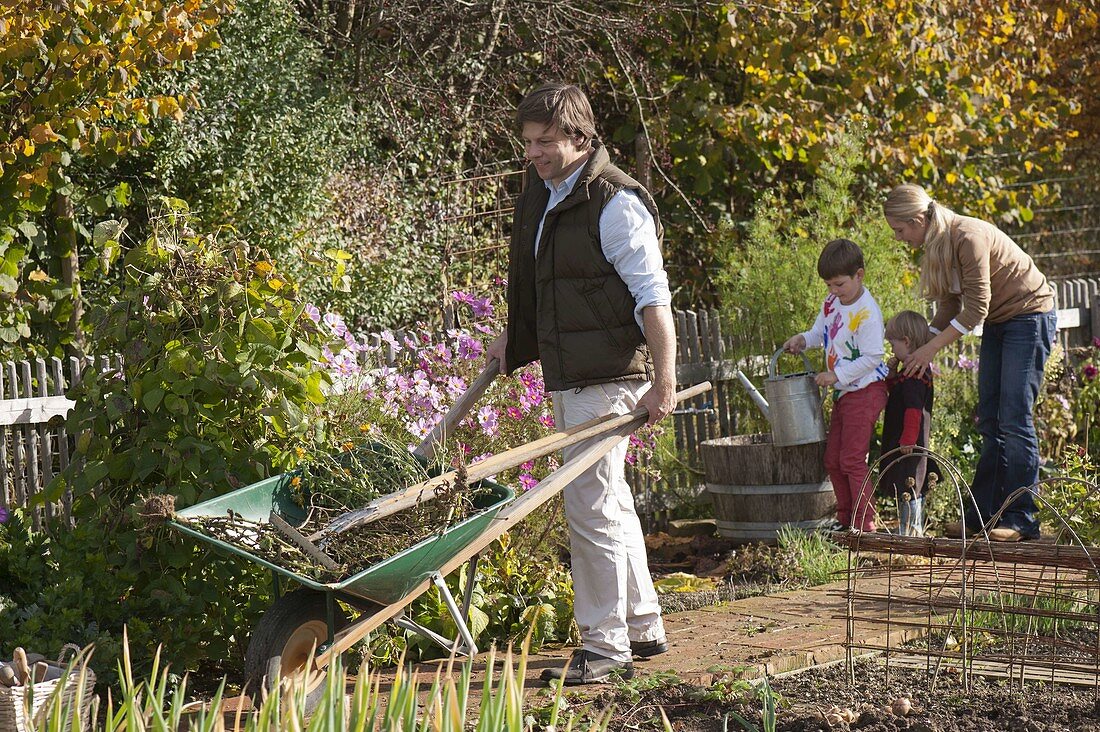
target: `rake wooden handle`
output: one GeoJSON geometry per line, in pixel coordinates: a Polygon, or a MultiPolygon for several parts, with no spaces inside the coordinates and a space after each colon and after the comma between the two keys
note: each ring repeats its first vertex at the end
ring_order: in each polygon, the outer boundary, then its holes
{"type": "MultiPolygon", "coordinates": [[[[492,456],[466,468],[466,482],[472,483],[583,441],[609,433],[620,427],[648,417],[648,410],[643,406],[623,415],[606,415],[492,456]]],[[[309,537],[312,542],[332,536],[414,506],[421,502],[431,500],[439,490],[453,484],[457,477],[457,471],[451,471],[400,491],[380,497],[363,507],[339,516],[324,528],[309,537]]],[[[711,382],[704,382],[677,393],[674,398],[677,403],[711,390],[711,382]]]]}

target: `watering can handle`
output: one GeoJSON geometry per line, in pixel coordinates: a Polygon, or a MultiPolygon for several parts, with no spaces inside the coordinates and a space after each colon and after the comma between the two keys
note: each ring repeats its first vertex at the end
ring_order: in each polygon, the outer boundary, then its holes
{"type": "MultiPolygon", "coordinates": [[[[777,377],[778,358],[784,353],[784,349],[780,348],[773,355],[769,364],[769,371],[768,369],[769,378],[773,378],[777,377]]],[[[814,371],[812,364],[804,351],[800,354],[809,373],[814,371]]]]}

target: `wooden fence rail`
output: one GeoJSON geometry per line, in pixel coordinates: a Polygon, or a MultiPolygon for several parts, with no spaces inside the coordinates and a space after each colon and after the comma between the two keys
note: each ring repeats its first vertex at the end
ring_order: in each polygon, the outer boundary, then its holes
{"type": "MultiPolygon", "coordinates": [[[[669,472],[656,482],[645,470],[628,468],[628,478],[644,521],[651,527],[661,526],[668,511],[701,492],[700,443],[709,439],[738,433],[738,411],[751,408],[736,377],[737,364],[728,357],[740,344],[756,342],[755,335],[731,331],[715,310],[674,312],[677,334],[677,384],[679,389],[706,380],[713,382],[713,390],[681,404],[671,418],[675,447],[684,469],[669,472]]],[[[102,373],[118,366],[117,360],[39,359],[0,364],[0,506],[23,506],[47,485],[57,473],[68,465],[74,446],[62,423],[72,403],[64,397],[65,391],[93,362],[102,373]]],[[[1058,301],[1059,340],[1065,348],[1088,346],[1100,333],[1100,278],[1055,281],[1058,301]]],[[[33,517],[35,528],[63,516],[69,518],[70,499],[67,494],[59,503],[43,507],[33,517]]],[[[407,337],[419,340],[419,332],[394,331],[399,343],[407,337]]],[[[395,363],[398,355],[392,347],[382,350],[386,362],[395,363]]],[[[376,346],[384,343],[376,333],[367,339],[376,346]]]]}

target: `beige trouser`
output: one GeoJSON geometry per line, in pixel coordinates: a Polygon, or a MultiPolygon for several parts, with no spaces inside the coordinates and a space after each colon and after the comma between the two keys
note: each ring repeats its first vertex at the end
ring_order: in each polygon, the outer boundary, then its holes
{"type": "MultiPolygon", "coordinates": [[[[653,640],[664,637],[659,603],[648,568],[644,538],[624,470],[628,442],[625,438],[598,462],[564,489],[564,505],[570,536],[575,618],[579,627],[584,649],[620,661],[631,660],[630,642],[653,640]]],[[[552,392],[557,427],[564,429],[610,413],[624,414],[632,410],[649,385],[645,381],[634,380],[552,392]]],[[[599,437],[565,449],[563,457],[566,462],[581,452],[599,437]]]]}

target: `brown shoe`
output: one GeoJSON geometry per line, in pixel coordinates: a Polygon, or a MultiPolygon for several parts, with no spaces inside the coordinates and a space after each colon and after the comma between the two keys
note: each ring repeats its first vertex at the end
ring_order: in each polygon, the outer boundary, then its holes
{"type": "Polygon", "coordinates": [[[1016,542],[1021,541],[1024,537],[1018,530],[1005,527],[999,527],[989,530],[989,538],[991,541],[1004,542],[1016,542]]]}

